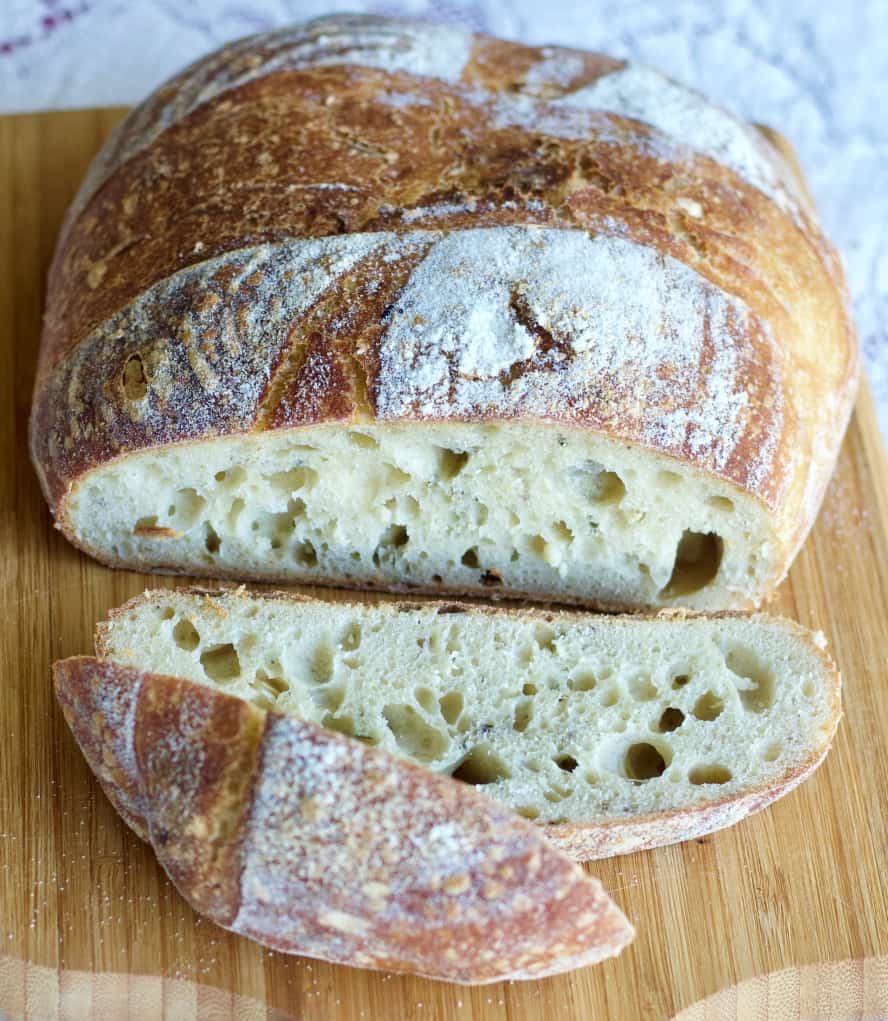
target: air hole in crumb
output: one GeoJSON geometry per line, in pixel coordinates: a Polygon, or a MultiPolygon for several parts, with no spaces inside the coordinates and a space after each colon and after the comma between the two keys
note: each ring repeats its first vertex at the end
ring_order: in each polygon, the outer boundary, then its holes
{"type": "Polygon", "coordinates": [[[198,632],[190,620],[182,617],[174,627],[172,633],[174,642],[177,646],[185,651],[194,651],[200,643],[200,637],[198,632]]]}
{"type": "Polygon", "coordinates": [[[442,756],[449,745],[448,738],[426,722],[412,706],[403,704],[389,704],[384,707],[383,714],[390,730],[400,749],[410,757],[423,762],[430,762],[442,756]]]}
{"type": "Polygon", "coordinates": [[[535,625],[533,632],[534,640],[539,648],[547,652],[556,653],[556,638],[558,637],[553,629],[544,625],[535,625]]]}
{"type": "Polygon", "coordinates": [[[332,713],[336,713],[342,705],[345,695],[344,689],[339,687],[331,687],[323,689],[318,701],[322,707],[332,713]]]}
{"type": "Polygon", "coordinates": [[[502,579],[498,571],[494,568],[490,568],[482,575],[480,580],[482,585],[490,587],[497,586],[502,584],[502,579]]]}
{"type": "Polygon", "coordinates": [[[802,692],[806,698],[812,698],[815,693],[815,686],[813,680],[808,679],[803,683],[802,692]]]}
{"type": "Polygon", "coordinates": [[[407,545],[409,538],[408,530],[404,525],[398,524],[392,524],[382,534],[379,541],[379,547],[386,549],[399,549],[407,545]]]}
{"type": "Polygon", "coordinates": [[[170,516],[175,516],[180,525],[190,525],[195,522],[206,504],[205,499],[199,495],[194,488],[184,488],[177,491],[175,495],[175,503],[170,510],[170,516]]]}
{"type": "Polygon", "coordinates": [[[503,779],[511,778],[511,774],[506,765],[498,755],[487,744],[480,744],[471,749],[452,773],[453,777],[466,783],[474,785],[487,785],[503,779]]]}
{"type": "Polygon", "coordinates": [[[291,494],[304,488],[310,488],[318,480],[318,473],[311,468],[301,466],[288,470],[278,472],[266,477],[272,487],[286,493],[291,494]]]}
{"type": "Polygon", "coordinates": [[[619,691],[616,687],[611,686],[602,693],[601,700],[602,707],[607,708],[615,706],[619,701],[619,691]]]}
{"type": "Polygon", "coordinates": [[[513,722],[513,728],[516,732],[523,733],[527,728],[533,718],[534,712],[533,702],[529,699],[519,700],[515,707],[513,722]]]}
{"type": "Polygon", "coordinates": [[[686,674],[679,674],[672,677],[671,686],[674,690],[680,689],[689,683],[690,676],[686,674]]]}
{"type": "Polygon", "coordinates": [[[553,782],[549,784],[548,788],[544,793],[544,797],[551,803],[557,804],[570,796],[573,792],[571,788],[563,784],[553,782]]]}
{"type": "Polygon", "coordinates": [[[707,504],[713,508],[723,512],[731,512],[735,509],[734,504],[729,498],[718,496],[712,496],[707,499],[707,504]]]}
{"type": "Polygon", "coordinates": [[[644,702],[653,700],[657,697],[658,693],[649,675],[645,674],[640,674],[629,680],[629,690],[630,694],[635,700],[644,702]]]}
{"type": "Polygon", "coordinates": [[[663,712],[657,724],[657,729],[661,732],[671,732],[679,728],[683,723],[685,719],[685,715],[682,710],[675,707],[668,707],[663,712]]]}
{"type": "Polygon", "coordinates": [[[597,685],[597,678],[589,669],[577,671],[570,676],[568,683],[571,690],[578,691],[587,691],[594,690],[597,685]]]}
{"type": "Polygon", "coordinates": [[[626,493],[626,488],[623,481],[617,473],[604,469],[598,464],[594,462],[586,462],[576,471],[576,476],[579,480],[583,496],[589,501],[596,504],[617,504],[623,499],[626,493]]]}
{"type": "Polygon", "coordinates": [[[208,677],[218,683],[224,683],[235,679],[240,676],[241,668],[237,652],[231,642],[222,645],[211,647],[201,654],[200,661],[203,668],[208,677]]]}
{"type": "Polygon", "coordinates": [[[439,448],[438,463],[438,468],[440,476],[445,479],[451,479],[457,476],[464,468],[469,458],[469,452],[460,452],[445,448],[439,448]]]}
{"type": "Polygon", "coordinates": [[[313,683],[320,685],[325,684],[332,679],[334,672],[334,650],[328,643],[323,642],[315,648],[310,660],[310,678],[313,683]]]}
{"type": "Polygon", "coordinates": [[[764,712],[773,705],[775,694],[775,681],[773,672],[762,661],[755,651],[745,646],[737,644],[722,649],[728,670],[740,679],[740,683],[735,682],[740,698],[745,710],[756,713],[764,712]]]}
{"type": "Polygon", "coordinates": [[[477,547],[472,547],[464,552],[461,558],[461,562],[464,566],[475,569],[479,568],[479,563],[477,551],[477,547]]]}
{"type": "Polygon", "coordinates": [[[691,594],[700,590],[710,583],[718,573],[723,553],[723,539],[714,533],[701,533],[685,530],[677,546],[673,570],[667,585],[660,592],[660,597],[668,599],[691,594]]]}
{"type": "Polygon", "coordinates": [[[432,576],[432,581],[436,584],[442,584],[442,580],[443,580],[441,576],[437,574],[436,574],[432,576]]]}
{"type": "Polygon", "coordinates": [[[242,498],[237,498],[232,501],[229,510],[227,520],[229,529],[234,529],[241,514],[245,507],[245,502],[242,498]]]}
{"type": "Polygon", "coordinates": [[[265,690],[275,699],[285,692],[289,690],[289,685],[282,677],[268,675],[264,670],[260,669],[256,671],[255,680],[258,687],[265,690]]]}
{"type": "Polygon", "coordinates": [[[455,724],[462,712],[464,704],[463,695],[457,691],[453,691],[445,694],[439,700],[439,705],[441,714],[446,722],[450,725],[455,724]]]}
{"type": "Polygon", "coordinates": [[[572,531],[562,519],[554,523],[552,530],[556,538],[567,544],[573,543],[574,535],[572,531]]]}
{"type": "Polygon", "coordinates": [[[362,630],[359,622],[353,621],[347,627],[344,634],[339,643],[342,649],[348,651],[352,651],[356,649],[360,646],[362,637],[362,630]]]}
{"type": "Polygon", "coordinates": [[[542,559],[547,559],[548,549],[548,544],[543,536],[539,535],[534,535],[528,541],[528,545],[531,552],[535,555],[542,559]]]}
{"type": "Polygon", "coordinates": [[[385,480],[385,486],[391,488],[400,488],[410,482],[411,478],[410,474],[391,464],[385,464],[387,470],[387,474],[385,480]]]}
{"type": "Polygon", "coordinates": [[[205,536],[204,544],[207,551],[211,554],[216,554],[219,550],[221,546],[221,540],[213,527],[209,522],[204,522],[205,536]]]}
{"type": "Polygon", "coordinates": [[[577,768],[578,764],[577,760],[573,756],[567,755],[560,755],[554,759],[555,764],[562,770],[566,772],[571,773],[577,768]]]}
{"type": "Polygon", "coordinates": [[[532,806],[518,806],[515,810],[517,814],[526,819],[533,821],[539,817],[539,810],[532,806]]]}
{"type": "Polygon", "coordinates": [[[723,784],[729,782],[732,778],[732,774],[730,770],[723,766],[715,764],[708,764],[694,767],[689,774],[689,782],[694,785],[723,784]]]}
{"type": "Polygon", "coordinates": [[[642,782],[661,776],[666,768],[667,762],[659,749],[650,743],[642,742],[630,745],[626,752],[623,762],[623,773],[626,778],[636,782],[642,782]]]}
{"type": "Polygon", "coordinates": [[[724,702],[718,695],[711,691],[706,691],[698,699],[693,708],[692,713],[697,719],[705,721],[712,721],[718,718],[724,710],[724,702]]]}
{"type": "Polygon", "coordinates": [[[368,449],[374,449],[378,448],[378,441],[372,436],[364,433],[353,431],[347,433],[349,439],[355,446],[368,449]]]}
{"type": "Polygon", "coordinates": [[[175,610],[171,607],[167,607],[162,610],[160,616],[161,620],[168,620],[172,619],[175,615],[175,610]]]}
{"type": "Polygon", "coordinates": [[[662,470],[658,472],[656,481],[658,485],[668,487],[673,487],[679,484],[681,480],[680,474],[667,470],[662,470]]]}
{"type": "Polygon", "coordinates": [[[762,754],[763,760],[767,762],[774,762],[780,757],[784,749],[783,743],[780,741],[773,741],[764,750],[762,754]]]}
{"type": "MultiPolygon", "coordinates": [[[[354,721],[351,716],[337,716],[328,711],[321,719],[321,726],[349,737],[356,737],[356,730],[354,721]]],[[[371,739],[360,738],[363,740],[367,740],[371,743],[376,743],[371,739]]]]}
{"type": "Polygon", "coordinates": [[[145,397],[148,390],[148,386],[141,357],[136,354],[129,357],[124,366],[123,377],[122,381],[125,397],[130,400],[138,400],[145,397]]]}
{"type": "Polygon", "coordinates": [[[317,564],[317,555],[313,544],[307,540],[303,540],[295,549],[295,557],[296,561],[300,566],[307,567],[315,567],[317,564]]]}
{"type": "Polygon", "coordinates": [[[436,700],[433,692],[428,687],[419,687],[414,690],[414,696],[417,702],[426,712],[430,713],[434,712],[436,704],[436,700]]]}
{"type": "Polygon", "coordinates": [[[522,688],[522,693],[526,696],[532,696],[538,693],[538,689],[534,684],[530,683],[525,683],[522,688]]]}

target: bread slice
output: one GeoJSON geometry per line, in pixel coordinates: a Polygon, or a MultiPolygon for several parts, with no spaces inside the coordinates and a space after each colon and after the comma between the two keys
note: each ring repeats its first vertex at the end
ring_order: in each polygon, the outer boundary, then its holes
{"type": "Polygon", "coordinates": [[[151,843],[162,866],[191,906],[223,926],[276,949],[354,966],[412,972],[439,979],[472,984],[508,979],[534,979],[590,964],[619,952],[634,934],[631,925],[597,882],[545,841],[537,829],[474,789],[294,717],[275,714],[213,688],[81,656],[54,664],[56,691],[67,722],[108,797],[138,835],[151,843]]]}
{"type": "Polygon", "coordinates": [[[601,857],[681,840],[728,825],[788,792],[824,758],[840,717],[840,681],[819,637],[786,620],[757,615],[598,617],[576,613],[494,609],[467,605],[327,602],[289,595],[176,590],[149,592],[118,610],[97,629],[96,652],[103,659],[188,680],[357,739],[432,770],[481,787],[485,793],[541,825],[550,841],[579,859],[601,857]]]}

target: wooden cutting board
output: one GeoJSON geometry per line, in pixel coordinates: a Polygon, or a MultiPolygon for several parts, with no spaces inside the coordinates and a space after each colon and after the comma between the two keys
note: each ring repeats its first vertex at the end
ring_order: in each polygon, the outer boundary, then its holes
{"type": "Polygon", "coordinates": [[[164,876],[150,851],[121,822],[96,786],[52,699],[49,668],[55,658],[91,651],[92,625],[110,609],[150,585],[177,582],[107,570],[78,553],[54,530],[28,460],[26,434],[46,271],[63,213],[93,153],[121,114],[116,110],[0,118],[0,630],[0,1019],[234,1019],[518,1021],[525,1018],[600,1019],[709,1021],[888,1018],[888,809],[888,468],[867,392],[863,393],[820,519],[772,608],[826,632],[845,679],[845,718],[830,758],[811,781],[775,806],[728,831],[677,846],[596,863],[591,867],[637,927],[637,940],[617,960],[551,980],[468,989],[405,977],[353,970],[267,951],[196,917],[164,876]]]}

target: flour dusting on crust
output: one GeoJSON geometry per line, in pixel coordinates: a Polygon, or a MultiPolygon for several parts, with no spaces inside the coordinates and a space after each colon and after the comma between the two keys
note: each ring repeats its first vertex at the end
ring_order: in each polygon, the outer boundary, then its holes
{"type": "Polygon", "coordinates": [[[241,907],[230,927],[276,947],[359,965],[405,969],[466,982],[475,971],[475,982],[549,974],[599,960],[627,938],[628,928],[601,888],[546,846],[524,821],[467,788],[291,717],[271,716],[265,736],[261,771],[242,848],[241,907]],[[541,932],[546,932],[545,948],[538,943],[541,932]],[[467,960],[465,947],[476,948],[467,960]]]}
{"type": "MultiPolygon", "coordinates": [[[[647,445],[676,454],[689,451],[712,471],[723,473],[751,426],[746,361],[764,356],[773,345],[767,328],[739,301],[669,256],[618,237],[530,227],[454,231],[437,241],[415,270],[393,309],[380,343],[380,373],[376,391],[376,413],[381,417],[455,418],[533,416],[564,421],[592,412],[618,431],[628,428],[647,445]],[[763,349],[755,351],[749,338],[759,335],[763,349]]],[[[753,489],[773,472],[774,442],[763,442],[751,452],[748,470],[753,489]]],[[[782,401],[777,377],[770,377],[771,436],[780,435],[782,401]]]]}
{"type": "Polygon", "coordinates": [[[607,112],[643,121],[673,139],[729,168],[788,210],[793,211],[797,204],[787,192],[786,183],[778,172],[775,155],[768,152],[766,144],[749,126],[692,90],[645,66],[630,64],[554,101],[557,107],[607,112]]]}

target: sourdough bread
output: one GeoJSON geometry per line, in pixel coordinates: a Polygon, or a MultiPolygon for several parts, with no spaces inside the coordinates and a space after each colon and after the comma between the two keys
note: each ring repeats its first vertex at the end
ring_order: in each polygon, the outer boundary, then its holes
{"type": "Polygon", "coordinates": [[[359,967],[410,972],[463,984],[539,978],[592,963],[619,952],[633,936],[632,927],[597,882],[549,845],[530,824],[471,788],[295,718],[268,713],[243,700],[186,680],[146,673],[107,661],[76,657],[55,664],[56,691],[71,729],[109,798],[140,837],[150,842],[165,870],[191,906],[219,924],[278,950],[359,967]]]}
{"type": "Polygon", "coordinates": [[[604,607],[687,606],[706,609],[754,606],[778,584],[815,517],[853,401],[858,361],[840,266],[798,182],[774,147],[750,126],[651,70],[576,50],[531,47],[397,19],[335,16],[233,44],[184,71],[129,116],[99,155],[69,213],[52,268],[31,425],[32,456],[57,523],[71,540],[109,565],[230,577],[539,597],[604,607]]]}
{"type": "Polygon", "coordinates": [[[824,758],[840,716],[839,681],[833,665],[813,635],[789,621],[759,616],[621,618],[529,610],[501,611],[455,604],[360,604],[231,591],[211,594],[178,590],[150,592],[121,608],[97,629],[96,652],[102,659],[146,671],[178,677],[360,741],[433,771],[453,775],[540,825],[551,841],[578,858],[600,857],[688,838],[732,823],[787,792],[824,758]]]}

